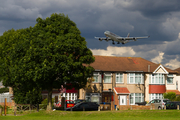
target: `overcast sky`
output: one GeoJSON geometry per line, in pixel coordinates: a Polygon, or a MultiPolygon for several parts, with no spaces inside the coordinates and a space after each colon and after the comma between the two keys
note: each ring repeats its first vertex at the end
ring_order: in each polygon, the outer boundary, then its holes
{"type": "Polygon", "coordinates": [[[53,13],[63,13],[69,16],[70,19],[76,23],[81,32],[81,35],[86,39],[88,48],[90,48],[94,55],[120,56],[127,57],[141,57],[148,60],[159,64],[160,63],[164,66],[173,69],[180,68],[180,4],[180,0],[0,0],[0,36],[4,32],[12,28],[16,29],[25,28],[36,25],[36,18],[39,17],[44,18],[49,17],[53,13]],[[110,31],[118,35],[126,37],[129,32],[131,37],[136,37],[149,35],[151,37],[147,39],[140,39],[135,42],[131,42],[123,45],[121,44],[117,44],[113,45],[111,41],[107,42],[94,39],[95,36],[101,37],[105,37],[103,32],[107,30],[110,31]]]}

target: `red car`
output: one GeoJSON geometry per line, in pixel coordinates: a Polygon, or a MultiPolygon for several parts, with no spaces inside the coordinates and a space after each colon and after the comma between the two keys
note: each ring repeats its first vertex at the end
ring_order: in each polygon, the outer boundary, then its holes
{"type": "Polygon", "coordinates": [[[73,107],[75,105],[74,101],[70,100],[66,100],[66,108],[73,107]]]}

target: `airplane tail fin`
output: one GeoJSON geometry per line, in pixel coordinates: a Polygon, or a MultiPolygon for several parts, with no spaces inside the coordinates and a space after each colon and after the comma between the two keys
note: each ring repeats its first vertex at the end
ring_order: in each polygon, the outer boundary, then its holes
{"type": "Polygon", "coordinates": [[[130,33],[128,33],[127,36],[128,38],[130,35],[130,33]]]}

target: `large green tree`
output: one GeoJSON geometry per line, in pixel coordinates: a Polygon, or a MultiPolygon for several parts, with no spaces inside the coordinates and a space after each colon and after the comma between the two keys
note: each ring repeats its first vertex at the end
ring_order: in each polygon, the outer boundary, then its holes
{"type": "Polygon", "coordinates": [[[29,47],[29,40],[30,36],[29,34],[32,30],[31,26],[30,28],[17,30],[12,29],[6,32],[1,36],[0,37],[0,58],[1,56],[0,63],[0,71],[1,81],[2,79],[5,86],[9,86],[13,88],[14,95],[14,99],[16,103],[26,103],[31,104],[40,103],[41,98],[40,93],[41,93],[41,89],[32,78],[34,77],[30,75],[28,70],[32,69],[32,67],[31,63],[27,63],[25,59],[26,59],[26,53],[29,47]],[[34,96],[35,97],[30,97],[29,93],[33,94],[34,96]]]}
{"type": "Polygon", "coordinates": [[[32,91],[35,89],[42,90],[40,89],[48,90],[48,109],[51,109],[52,92],[53,88],[60,88],[61,85],[66,85],[67,88],[71,88],[73,87],[77,89],[82,88],[86,85],[87,81],[87,77],[91,77],[94,69],[88,65],[95,61],[91,51],[87,48],[85,38],[82,37],[80,32],[75,23],[69,19],[69,17],[62,14],[52,14],[51,16],[45,19],[37,18],[37,22],[35,26],[26,29],[16,30],[11,30],[6,32],[0,37],[1,53],[1,63],[3,74],[1,74],[5,86],[12,86],[15,90],[19,85],[18,89],[24,90],[28,92],[28,90],[32,91]]]}

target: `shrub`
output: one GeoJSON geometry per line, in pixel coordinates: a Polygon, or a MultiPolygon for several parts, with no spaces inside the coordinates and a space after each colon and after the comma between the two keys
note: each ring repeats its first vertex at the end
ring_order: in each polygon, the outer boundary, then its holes
{"type": "Polygon", "coordinates": [[[177,96],[176,99],[176,101],[180,101],[180,96],[177,96]]]}
{"type": "MultiPolygon", "coordinates": [[[[48,99],[47,98],[45,99],[40,103],[46,105],[48,104],[48,99]]],[[[53,103],[55,102],[55,98],[52,98],[52,107],[54,104],[53,103]]]]}
{"type": "Polygon", "coordinates": [[[163,97],[172,101],[175,101],[176,99],[176,93],[174,92],[167,92],[169,93],[165,93],[164,92],[163,97]]]}
{"type": "Polygon", "coordinates": [[[0,104],[0,108],[3,108],[2,104],[1,106],[0,104]]]}

